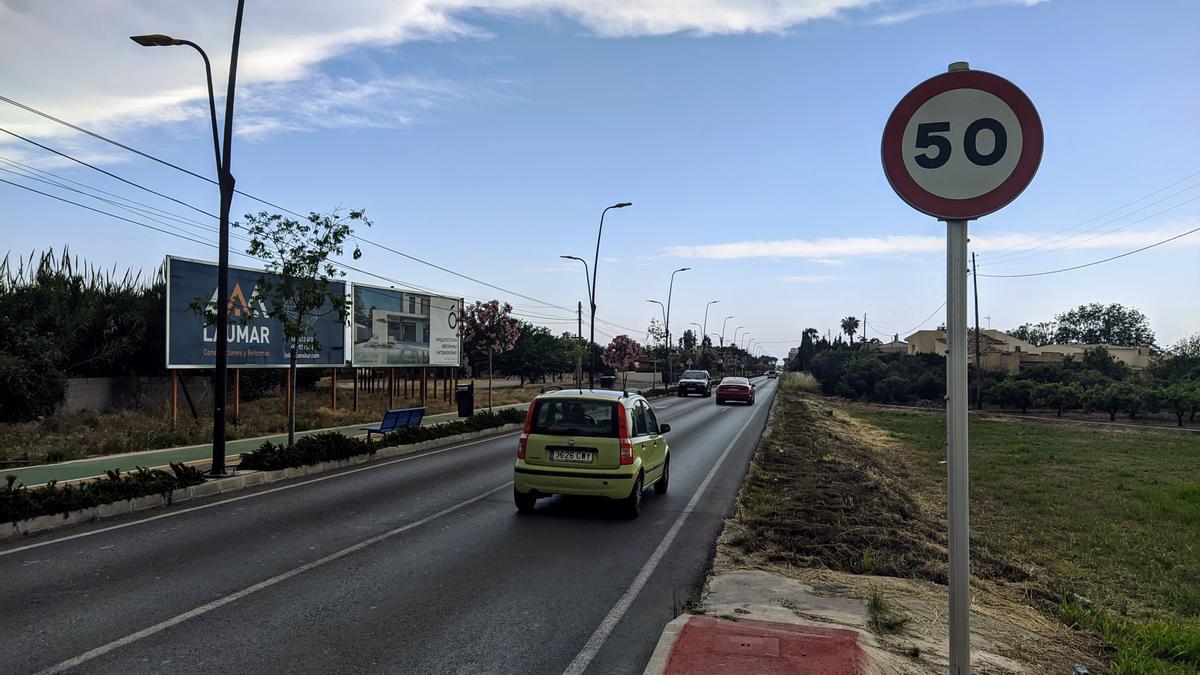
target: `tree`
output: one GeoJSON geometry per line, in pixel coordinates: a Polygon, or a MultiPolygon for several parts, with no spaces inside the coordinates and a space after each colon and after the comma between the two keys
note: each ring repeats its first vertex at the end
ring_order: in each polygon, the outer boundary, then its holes
{"type": "Polygon", "coordinates": [[[1103,345],[1083,351],[1082,362],[1085,368],[1095,371],[1110,379],[1117,380],[1125,380],[1131,373],[1129,366],[1113,357],[1103,345]]]}
{"type": "MultiPolygon", "coordinates": [[[[302,340],[312,350],[319,351],[321,347],[313,333],[317,319],[335,312],[345,322],[350,303],[341,290],[330,282],[344,275],[330,259],[343,253],[343,241],[353,234],[353,223],[372,226],[362,210],[353,210],[344,216],[336,210],[328,214],[312,213],[303,221],[265,212],[245,215],[246,224],[241,226],[250,238],[246,254],[263,260],[268,274],[259,280],[256,291],[268,315],[282,324],[284,338],[289,344],[289,385],[292,393],[288,416],[288,445],[294,444],[297,354],[302,340]]],[[[228,311],[227,307],[217,308],[213,303],[204,312],[215,320],[215,311],[228,311]]],[[[352,254],[356,260],[362,256],[357,246],[352,254]]]]}
{"type": "Polygon", "coordinates": [[[500,354],[496,364],[499,372],[505,375],[516,375],[522,387],[527,381],[531,383],[538,379],[544,380],[547,374],[553,372],[561,372],[563,359],[558,338],[554,337],[548,328],[524,322],[518,322],[518,337],[513,348],[506,353],[500,354]]]}
{"type": "Polygon", "coordinates": [[[801,370],[809,370],[812,360],[815,355],[816,351],[812,336],[817,333],[815,329],[809,328],[804,331],[801,344],[797,353],[797,364],[796,369],[801,370]]]}
{"type": "Polygon", "coordinates": [[[1165,388],[1161,392],[1161,407],[1176,415],[1178,427],[1184,425],[1184,416],[1196,405],[1200,405],[1200,385],[1179,382],[1165,388]]]}
{"type": "Polygon", "coordinates": [[[1178,357],[1185,357],[1193,359],[1200,359],[1200,332],[1180,339],[1171,349],[1170,353],[1178,357]]]}
{"type": "Polygon", "coordinates": [[[850,344],[853,346],[854,336],[857,331],[860,324],[859,319],[854,316],[849,316],[841,320],[840,325],[842,332],[848,336],[850,344]]]}
{"type": "Polygon", "coordinates": [[[697,343],[697,337],[692,329],[685,330],[680,339],[680,346],[683,351],[691,351],[695,350],[697,343]]]}
{"type": "Polygon", "coordinates": [[[875,394],[876,383],[885,378],[888,372],[887,366],[879,358],[872,356],[855,356],[847,361],[843,369],[841,384],[854,395],[870,400],[875,394]]]}
{"type": "Polygon", "coordinates": [[[1033,402],[1037,406],[1055,410],[1057,416],[1061,417],[1064,409],[1071,409],[1079,406],[1082,396],[1082,390],[1076,385],[1070,385],[1057,382],[1046,382],[1033,385],[1033,402]]]}
{"type": "Polygon", "coordinates": [[[1115,421],[1116,414],[1126,407],[1125,397],[1127,393],[1118,383],[1111,383],[1106,386],[1095,386],[1088,390],[1084,399],[1085,407],[1089,410],[1101,410],[1109,413],[1111,421],[1115,421]]]}
{"type": "Polygon", "coordinates": [[[642,346],[632,339],[625,335],[617,335],[604,350],[602,357],[602,362],[622,374],[622,388],[626,385],[628,372],[634,365],[637,359],[642,353],[642,346]]]}
{"type": "Polygon", "coordinates": [[[520,336],[520,323],[511,317],[512,306],[494,299],[485,303],[478,301],[464,311],[461,323],[464,345],[469,352],[486,355],[488,360],[488,407],[490,412],[492,407],[493,356],[513,350],[520,336]]]}
{"type": "Polygon", "coordinates": [[[1058,314],[1055,318],[1057,325],[1053,340],[1058,343],[1097,344],[1134,347],[1154,344],[1155,336],[1149,326],[1147,317],[1138,310],[1115,303],[1107,305],[1092,303],[1058,314]]]}
{"type": "Polygon", "coordinates": [[[1055,327],[1053,323],[1049,322],[1040,322],[1036,324],[1027,323],[1023,324],[1017,328],[1007,331],[1009,335],[1038,346],[1042,346],[1050,344],[1054,342],[1054,335],[1055,327]]]}
{"type": "Polygon", "coordinates": [[[893,375],[884,378],[878,382],[875,388],[877,398],[884,403],[905,403],[912,399],[912,384],[905,378],[893,375]]]}
{"type": "Polygon", "coordinates": [[[1034,383],[1024,380],[1013,380],[1009,379],[993,383],[988,387],[989,391],[987,398],[995,401],[1005,408],[1020,408],[1023,414],[1028,412],[1028,408],[1033,402],[1034,383]]]}

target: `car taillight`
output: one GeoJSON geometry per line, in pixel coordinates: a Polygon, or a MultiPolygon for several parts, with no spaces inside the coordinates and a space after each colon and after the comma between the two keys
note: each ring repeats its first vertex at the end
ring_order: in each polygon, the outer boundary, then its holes
{"type": "Polygon", "coordinates": [[[531,402],[524,424],[523,431],[519,438],[518,445],[517,458],[524,460],[526,457],[526,453],[528,438],[532,428],[532,423],[534,412],[536,402],[531,402]]]}
{"type": "Polygon", "coordinates": [[[624,406],[618,402],[617,406],[618,418],[619,454],[619,461],[620,465],[629,465],[633,464],[633,448],[630,434],[628,418],[624,406]]]}

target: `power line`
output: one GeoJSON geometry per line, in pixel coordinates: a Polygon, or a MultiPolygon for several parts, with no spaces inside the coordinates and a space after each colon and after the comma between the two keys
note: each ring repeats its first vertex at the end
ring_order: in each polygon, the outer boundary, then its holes
{"type": "MultiPolygon", "coordinates": [[[[1050,233],[1041,236],[1025,243],[1030,244],[1060,235],[1106,217],[1186,181],[1200,175],[1200,170],[1123,205],[1072,226],[1050,233]]],[[[994,254],[1016,249],[1021,249],[1017,254],[1031,249],[1020,248],[1023,245],[1014,245],[995,250],[990,253],[994,254]]]]}
{"type": "MultiPolygon", "coordinates": [[[[1177,203],[1150,215],[1078,241],[1037,253],[1031,253],[1027,255],[1019,255],[1044,248],[1052,244],[1049,243],[997,258],[988,257],[989,262],[996,262],[1002,259],[1005,265],[1018,261],[1028,259],[1079,246],[1098,237],[1114,233],[1168,212],[1189,203],[1198,200],[1200,195],[1177,203]]],[[[1062,243],[1123,219],[1181,194],[1196,187],[1200,187],[1200,182],[1155,201],[1127,214],[1080,232],[1072,237],[1062,239],[1057,243],[1062,243]]]]}
{"type": "Polygon", "coordinates": [[[54,154],[92,169],[127,184],[155,195],[174,202],[208,216],[217,217],[212,214],[199,208],[182,201],[136,183],[84,161],[6,129],[0,127],[0,131],[54,154]]]}
{"type": "Polygon", "coordinates": [[[1033,273],[1002,275],[980,274],[979,277],[1002,278],[1021,278],[1042,276],[1056,274],[1076,270],[1093,266],[1132,255],[1170,242],[1200,231],[1200,226],[1193,229],[1155,243],[1121,254],[1079,265],[1053,270],[1033,273]]]}

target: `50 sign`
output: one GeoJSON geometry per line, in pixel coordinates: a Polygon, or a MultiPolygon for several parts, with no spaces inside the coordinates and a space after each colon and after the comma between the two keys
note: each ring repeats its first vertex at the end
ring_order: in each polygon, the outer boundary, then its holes
{"type": "Polygon", "coordinates": [[[885,172],[894,190],[915,209],[942,219],[973,219],[995,211],[1014,199],[1029,183],[1037,169],[1042,151],[1042,126],[1032,103],[1015,85],[995,75],[980,71],[958,70],[936,76],[917,86],[899,102],[885,126],[881,150],[885,172]]]}

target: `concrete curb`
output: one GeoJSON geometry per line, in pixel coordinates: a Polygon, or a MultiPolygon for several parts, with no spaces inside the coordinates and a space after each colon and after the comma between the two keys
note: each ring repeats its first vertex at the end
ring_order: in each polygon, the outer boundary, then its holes
{"type": "Polygon", "coordinates": [[[185,488],[178,489],[164,495],[156,494],[97,506],[61,514],[46,515],[0,525],[0,542],[79,524],[162,507],[199,498],[243,490],[250,487],[357,466],[376,460],[387,459],[454,445],[478,439],[506,434],[523,428],[520,422],[495,428],[406,445],[383,448],[372,454],[360,455],[345,459],[273,471],[251,471],[185,488]]]}
{"type": "Polygon", "coordinates": [[[666,671],[672,649],[677,641],[682,630],[693,615],[684,613],[667,624],[644,670],[644,675],[660,675],[666,671]]]}

